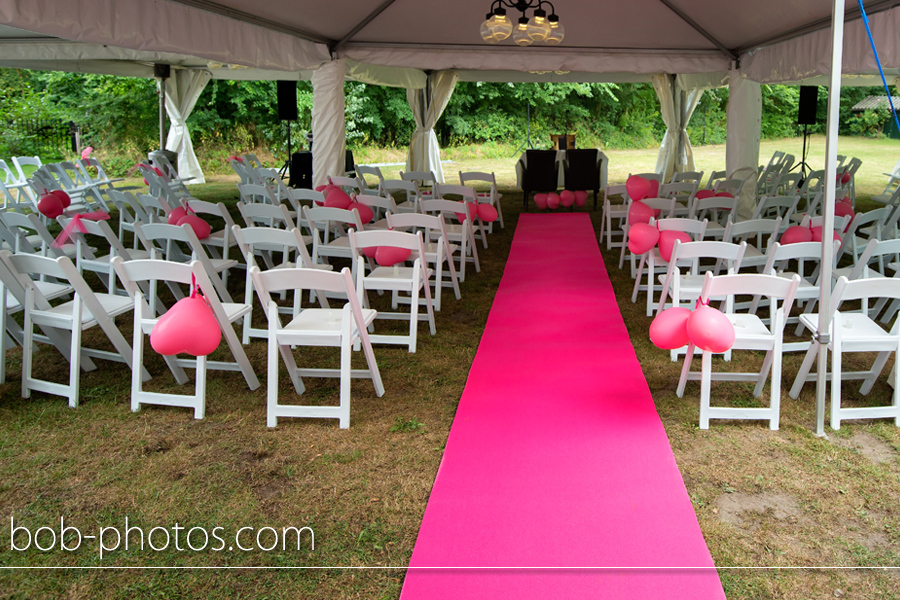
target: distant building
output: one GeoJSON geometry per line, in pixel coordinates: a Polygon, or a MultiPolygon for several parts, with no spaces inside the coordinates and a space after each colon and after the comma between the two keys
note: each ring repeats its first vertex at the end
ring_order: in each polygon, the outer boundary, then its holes
{"type": "MultiPolygon", "coordinates": [[[[887,96],[868,96],[852,107],[851,112],[856,113],[863,112],[869,110],[885,110],[890,112],[891,107],[887,96]]],[[[885,136],[894,139],[900,139],[900,131],[898,131],[897,126],[893,118],[891,118],[885,123],[883,132],[885,136]]],[[[900,96],[890,96],[895,109],[900,115],[900,96]]]]}

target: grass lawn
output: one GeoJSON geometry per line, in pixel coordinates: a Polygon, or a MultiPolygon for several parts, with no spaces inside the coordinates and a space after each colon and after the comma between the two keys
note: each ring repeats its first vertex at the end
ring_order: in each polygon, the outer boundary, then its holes
{"type": "MultiPolygon", "coordinates": [[[[21,354],[17,348],[7,352],[8,381],[0,387],[0,567],[116,567],[108,570],[0,570],[0,598],[397,598],[452,420],[502,273],[522,203],[515,185],[514,160],[453,157],[444,170],[495,170],[501,184],[506,228],[491,235],[489,249],[480,249],[482,273],[467,272],[460,302],[446,293],[433,338],[420,326],[418,353],[411,355],[403,347],[377,346],[376,353],[387,392],[379,399],[366,380],[354,381],[350,430],[339,430],[334,420],[282,419],[276,429],[265,428],[265,343],[256,339],[246,350],[264,386],[251,393],[239,373],[210,372],[206,420],[194,421],[186,408],[146,408],[137,414],[129,411],[129,371],[123,364],[107,363],[82,377],[82,405],[73,411],[63,399],[37,393],[30,399],[19,398],[21,354]],[[60,549],[61,521],[85,535],[103,535],[102,539],[83,539],[77,549],[60,549]]],[[[802,356],[786,357],[780,431],[755,422],[714,422],[706,432],[697,429],[699,385],[689,385],[683,399],[674,396],[680,366],[649,342],[642,303],[630,303],[632,279],[617,267],[618,251],[603,255],[634,344],[709,548],[730,599],[900,598],[900,571],[869,568],[900,565],[900,429],[885,420],[850,422],[824,439],[813,436],[813,386],[807,386],[797,401],[786,396],[802,356]]],[[[879,193],[900,152],[900,140],[841,139],[840,152],[864,160],[858,178],[859,197],[879,193]]],[[[653,170],[656,151],[610,151],[610,182],[623,182],[628,173],[653,170]]],[[[235,204],[234,177],[216,176],[193,192],[200,198],[235,204]]],[[[304,402],[335,402],[339,385],[334,380],[309,380],[304,402]]],[[[43,377],[64,377],[68,366],[53,349],[38,354],[35,367],[43,377]]],[[[748,385],[714,384],[712,397],[753,406],[748,385]]],[[[695,148],[698,169],[724,169],[724,146],[695,148]]],[[[148,350],[146,358],[156,388],[176,390],[159,357],[148,350]]],[[[799,154],[800,139],[762,143],[762,162],[777,148],[799,154]]],[[[336,351],[296,352],[313,365],[336,365],[336,351]]],[[[813,137],[809,164],[821,169],[825,138],[813,137]]],[[[871,400],[884,402],[892,390],[881,379],[871,400]]],[[[233,296],[242,297],[243,275],[229,278],[233,296]]],[[[736,366],[750,369],[762,359],[753,355],[739,359],[736,366]]],[[[61,537],[67,548],[77,545],[71,529],[61,537]]],[[[845,397],[859,403],[855,386],[844,386],[845,397]]],[[[130,340],[130,317],[119,322],[130,340]]],[[[290,394],[282,369],[282,399],[290,394]]],[[[92,329],[87,343],[104,343],[92,329]]],[[[255,323],[264,323],[261,307],[255,308],[255,323]]],[[[598,230],[600,212],[590,213],[598,230]]],[[[377,308],[387,299],[372,296],[377,308]]]]}

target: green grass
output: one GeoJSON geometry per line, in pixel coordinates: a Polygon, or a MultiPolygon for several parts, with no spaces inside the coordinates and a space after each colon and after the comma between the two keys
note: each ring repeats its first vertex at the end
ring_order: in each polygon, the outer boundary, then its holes
{"type": "MultiPolygon", "coordinates": [[[[464,282],[461,302],[446,294],[434,338],[420,331],[418,352],[412,356],[402,347],[375,348],[387,392],[379,399],[367,381],[354,381],[350,430],[339,430],[333,421],[283,418],[276,429],[265,428],[265,344],[257,339],[246,350],[264,385],[251,393],[238,373],[210,372],[207,419],[194,421],[189,410],[153,407],[130,413],[128,369],[115,363],[83,375],[81,407],[69,410],[64,399],[36,393],[30,401],[19,398],[19,350],[8,352],[9,381],[0,387],[0,566],[237,567],[233,570],[0,570],[0,598],[235,598],[398,598],[404,570],[346,570],[348,566],[404,566],[408,563],[456,408],[502,273],[521,206],[521,192],[514,189],[514,158],[456,157],[444,170],[494,170],[501,182],[507,227],[491,236],[488,250],[479,249],[483,268],[464,282]],[[60,517],[87,532],[128,523],[144,527],[222,527],[231,534],[241,527],[311,527],[315,533],[315,548],[276,552],[115,550],[102,557],[88,545],[75,552],[12,551],[10,547],[10,517],[27,527],[58,526],[60,517]],[[275,570],[284,567],[339,567],[332,570],[275,570]]],[[[715,421],[706,432],[697,428],[699,387],[692,383],[682,400],[673,393],[680,366],[649,342],[643,305],[630,303],[631,279],[616,267],[617,253],[603,254],[625,321],[714,561],[722,567],[847,566],[900,565],[900,516],[896,508],[900,490],[900,432],[885,420],[850,423],[826,440],[813,436],[813,390],[808,385],[797,401],[783,397],[781,430],[771,433],[763,423],[715,421]],[[723,520],[723,502],[737,494],[785,497],[796,508],[785,518],[772,511],[742,513],[740,526],[723,520]],[[879,463],[868,457],[864,444],[881,444],[891,458],[879,463]]],[[[810,570],[722,570],[721,577],[729,598],[898,598],[898,572],[810,570]]],[[[861,195],[878,192],[900,152],[898,140],[841,139],[841,152],[864,159],[857,179],[861,195]]],[[[655,150],[610,151],[610,181],[622,182],[629,172],[653,170],[655,150]]],[[[217,177],[193,190],[198,197],[235,204],[234,178],[217,177]]],[[[339,388],[335,380],[308,380],[308,395],[318,402],[335,402],[339,388]]],[[[724,147],[695,148],[699,169],[724,168],[724,147]]],[[[63,360],[48,348],[35,359],[44,376],[62,372],[63,360]]],[[[716,400],[748,403],[746,387],[713,386],[716,400]]],[[[335,352],[297,350],[305,362],[335,365],[335,352]]],[[[799,150],[799,139],[763,143],[761,161],[775,149],[799,150]]],[[[785,388],[798,370],[800,356],[785,359],[785,388]]],[[[163,374],[162,362],[148,351],[148,365],[154,375],[163,374]]],[[[872,397],[883,402],[891,390],[879,382],[872,397]]],[[[759,357],[736,358],[734,368],[745,368],[759,357]]],[[[232,293],[241,294],[242,276],[231,277],[232,293]]],[[[164,377],[154,377],[153,385],[178,389],[164,377]]],[[[254,322],[265,322],[259,306],[254,322]]],[[[851,401],[856,387],[844,387],[851,401]]],[[[131,332],[127,317],[119,325],[131,332]]],[[[590,214],[598,228],[599,211],[590,214]]]]}

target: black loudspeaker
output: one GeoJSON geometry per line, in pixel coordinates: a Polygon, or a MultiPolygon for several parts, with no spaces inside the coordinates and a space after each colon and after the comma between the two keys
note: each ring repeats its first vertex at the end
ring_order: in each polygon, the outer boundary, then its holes
{"type": "Polygon", "coordinates": [[[278,116],[280,120],[293,121],[298,119],[297,96],[297,88],[296,81],[287,81],[277,80],[278,116]]]}
{"type": "Polygon", "coordinates": [[[292,155],[291,160],[289,183],[290,187],[295,188],[312,189],[312,177],[313,173],[312,152],[297,152],[292,155]]]}
{"type": "Polygon", "coordinates": [[[816,123],[817,102],[818,90],[818,86],[801,86],[800,89],[798,109],[798,124],[803,125],[812,125],[816,123]]]}
{"type": "Polygon", "coordinates": [[[162,79],[166,79],[170,77],[171,73],[171,68],[169,64],[154,63],[154,77],[162,79]]]}

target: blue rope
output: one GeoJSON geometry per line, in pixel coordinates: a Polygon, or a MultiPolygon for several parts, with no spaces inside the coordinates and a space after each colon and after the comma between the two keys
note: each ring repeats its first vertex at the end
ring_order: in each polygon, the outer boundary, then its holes
{"type": "Polygon", "coordinates": [[[874,55],[888,100],[890,107],[898,132],[900,132],[900,118],[898,118],[897,112],[893,102],[892,96],[887,83],[881,62],[879,58],[875,44],[870,27],[868,18],[863,5],[863,0],[858,0],[858,2],[862,17],[874,55]]]}

